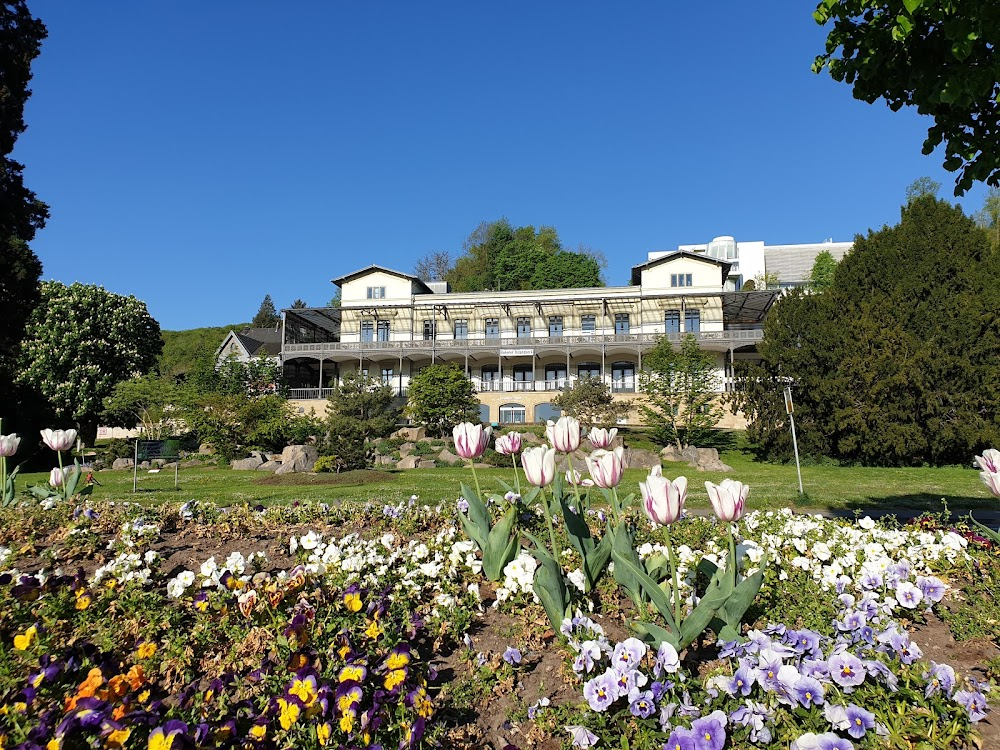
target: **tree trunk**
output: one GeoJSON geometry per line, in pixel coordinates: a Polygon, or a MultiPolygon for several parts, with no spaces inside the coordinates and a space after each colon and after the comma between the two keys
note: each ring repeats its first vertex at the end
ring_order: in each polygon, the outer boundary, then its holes
{"type": "Polygon", "coordinates": [[[95,419],[89,419],[89,420],[77,422],[78,432],[78,437],[84,447],[92,447],[95,445],[98,427],[98,421],[95,419]]]}

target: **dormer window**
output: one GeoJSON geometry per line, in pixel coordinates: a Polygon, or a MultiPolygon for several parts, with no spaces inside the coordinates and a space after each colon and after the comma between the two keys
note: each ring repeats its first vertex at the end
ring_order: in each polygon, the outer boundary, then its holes
{"type": "Polygon", "coordinates": [[[369,286],[367,289],[367,299],[384,299],[386,295],[386,288],[383,286],[369,286]]]}

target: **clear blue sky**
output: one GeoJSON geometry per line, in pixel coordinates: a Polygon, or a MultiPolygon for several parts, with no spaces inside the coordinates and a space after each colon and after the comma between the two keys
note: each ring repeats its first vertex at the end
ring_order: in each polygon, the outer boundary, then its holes
{"type": "MultiPolygon", "coordinates": [[[[953,177],[920,151],[929,120],[854,100],[848,87],[809,70],[826,37],[811,17],[814,3],[788,0],[761,3],[415,2],[109,1],[34,0],[30,6],[50,30],[35,68],[25,132],[14,154],[26,164],[27,183],[51,208],[52,218],[33,244],[48,279],[92,283],[142,299],[165,330],[249,321],[268,292],[280,309],[300,296],[311,305],[325,305],[335,290],[329,280],[373,262],[409,272],[418,258],[435,249],[459,254],[463,240],[481,221],[506,216],[516,225],[553,225],[566,246],[588,245],[607,254],[609,284],[623,284],[647,252],[728,235],[775,244],[845,239],[897,220],[907,184],[926,174],[943,183],[942,195],[951,196],[953,177]]],[[[986,190],[979,186],[962,201],[968,211],[979,208],[986,190]]]]}

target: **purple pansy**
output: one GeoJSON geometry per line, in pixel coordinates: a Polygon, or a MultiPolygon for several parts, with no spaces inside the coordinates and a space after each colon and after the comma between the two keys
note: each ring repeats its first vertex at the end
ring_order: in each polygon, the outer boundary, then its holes
{"type": "Polygon", "coordinates": [[[867,673],[862,661],[852,654],[845,652],[832,655],[828,661],[831,679],[842,687],[853,688],[863,683],[867,673]]]}
{"type": "Polygon", "coordinates": [[[856,739],[862,738],[865,734],[867,730],[875,727],[875,715],[861,707],[854,704],[850,704],[845,707],[846,716],[848,723],[847,733],[856,739]]]}

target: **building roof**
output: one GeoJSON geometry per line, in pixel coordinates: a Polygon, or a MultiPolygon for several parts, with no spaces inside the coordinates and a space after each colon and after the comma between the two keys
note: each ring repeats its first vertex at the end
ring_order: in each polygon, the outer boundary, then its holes
{"type": "Polygon", "coordinates": [[[664,255],[637,265],[632,267],[631,280],[632,285],[641,285],[641,272],[648,269],[677,259],[683,257],[722,266],[722,280],[725,281],[728,275],[732,264],[702,254],[678,250],[680,251],[671,251],[664,255]]]}
{"type": "Polygon", "coordinates": [[[281,342],[282,336],[280,330],[273,328],[245,328],[238,332],[234,331],[231,332],[241,343],[251,357],[262,354],[277,355],[281,353],[281,342]]]}
{"type": "Polygon", "coordinates": [[[375,272],[381,272],[407,279],[417,283],[427,293],[432,293],[432,290],[419,277],[401,272],[375,264],[366,267],[353,272],[331,280],[331,282],[339,286],[343,286],[343,284],[356,278],[375,272]]]}
{"type": "Polygon", "coordinates": [[[839,263],[854,244],[850,242],[835,243],[827,242],[803,245],[764,246],[764,261],[766,273],[776,273],[781,285],[804,283],[808,280],[817,256],[824,251],[830,252],[834,259],[839,263]]]}

